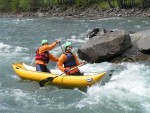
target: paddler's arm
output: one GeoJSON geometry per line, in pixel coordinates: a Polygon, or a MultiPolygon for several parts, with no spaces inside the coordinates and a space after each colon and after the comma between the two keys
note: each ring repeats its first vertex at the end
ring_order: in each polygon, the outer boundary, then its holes
{"type": "Polygon", "coordinates": [[[74,56],[77,66],[81,64],[79,61],[77,56],[76,55],[75,53],[74,56]]]}
{"type": "Polygon", "coordinates": [[[54,62],[58,62],[58,58],[51,54],[49,56],[50,60],[54,62]]]}
{"type": "Polygon", "coordinates": [[[57,65],[59,69],[63,72],[65,71],[65,67],[64,69],[63,64],[64,63],[66,59],[66,55],[64,54],[62,54],[59,58],[57,65]]]}
{"type": "Polygon", "coordinates": [[[51,50],[56,47],[57,43],[55,42],[49,45],[44,45],[40,47],[39,52],[40,53],[41,52],[42,54],[42,52],[51,50]]]}
{"type": "Polygon", "coordinates": [[[58,40],[56,41],[51,44],[41,46],[39,50],[39,53],[43,53],[42,52],[51,50],[56,47],[56,45],[60,43],[60,40],[58,40]]]}

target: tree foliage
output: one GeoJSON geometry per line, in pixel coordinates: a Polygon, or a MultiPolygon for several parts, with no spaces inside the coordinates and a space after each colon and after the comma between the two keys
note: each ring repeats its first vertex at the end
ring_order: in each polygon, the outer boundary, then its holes
{"type": "Polygon", "coordinates": [[[87,7],[93,5],[97,6],[100,5],[100,7],[103,7],[102,4],[105,6],[109,6],[109,8],[113,8],[117,7],[122,8],[133,8],[137,7],[146,8],[150,8],[150,0],[0,0],[0,11],[35,11],[42,8],[47,8],[51,7],[60,6],[64,5],[68,7],[74,7],[72,6],[79,7],[87,7]]]}
{"type": "Polygon", "coordinates": [[[0,10],[2,11],[6,11],[10,10],[10,4],[11,0],[0,0],[0,10]]]}

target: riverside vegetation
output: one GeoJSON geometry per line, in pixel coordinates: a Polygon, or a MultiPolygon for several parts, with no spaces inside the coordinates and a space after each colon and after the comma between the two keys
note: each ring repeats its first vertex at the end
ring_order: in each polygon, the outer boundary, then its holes
{"type": "MultiPolygon", "coordinates": [[[[34,16],[36,15],[34,14],[38,12],[42,13],[40,16],[49,16],[47,15],[54,16],[70,16],[77,15],[84,16],[88,16],[93,17],[91,16],[99,15],[98,17],[113,16],[145,16],[145,15],[149,17],[150,16],[149,12],[150,4],[150,0],[0,0],[0,10],[1,14],[14,14],[29,13],[25,15],[25,14],[22,16],[34,16]],[[107,14],[111,12],[111,13],[114,12],[113,14],[107,14]],[[106,14],[101,14],[103,13],[100,12],[104,12],[106,14]],[[97,13],[101,13],[99,14],[97,13]]],[[[38,13],[36,16],[38,16],[40,15],[38,13]]]]}

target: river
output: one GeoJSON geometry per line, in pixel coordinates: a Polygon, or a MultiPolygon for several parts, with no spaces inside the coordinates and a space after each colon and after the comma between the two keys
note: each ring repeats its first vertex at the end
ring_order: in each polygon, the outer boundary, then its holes
{"type": "MultiPolygon", "coordinates": [[[[38,83],[33,81],[28,81],[22,80],[18,77],[17,77],[12,68],[12,63],[21,62],[34,66],[34,62],[35,52],[36,48],[39,47],[42,39],[48,39],[50,43],[51,43],[58,39],[62,40],[61,44],[63,45],[67,40],[73,42],[73,51],[76,52],[79,47],[86,42],[86,35],[95,27],[115,30],[116,29],[121,29],[133,32],[141,31],[150,29],[150,18],[115,18],[89,19],[80,18],[80,19],[59,18],[55,17],[49,18],[43,17],[45,18],[24,18],[20,19],[16,18],[0,18],[0,84],[0,113],[150,113],[150,61],[143,62],[131,63],[125,63],[115,64],[107,62],[90,64],[87,64],[81,67],[80,66],[81,71],[86,72],[100,72],[112,69],[116,69],[111,79],[108,83],[103,86],[97,84],[91,87],[87,88],[87,91],[82,91],[76,88],[72,89],[67,89],[61,88],[54,86],[48,85],[50,86],[40,87],[38,83]]],[[[62,52],[61,47],[59,45],[50,52],[58,57],[62,52]]],[[[51,69],[56,69],[56,63],[49,62],[51,63],[47,66],[51,69]]]]}

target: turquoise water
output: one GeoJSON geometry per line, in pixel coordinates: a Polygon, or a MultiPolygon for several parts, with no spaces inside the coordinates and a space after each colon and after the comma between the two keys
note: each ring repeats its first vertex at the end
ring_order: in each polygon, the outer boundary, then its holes
{"type": "MultiPolygon", "coordinates": [[[[59,88],[55,86],[51,86],[39,87],[39,84],[37,82],[29,81],[25,81],[16,76],[12,68],[11,64],[17,62],[24,62],[30,65],[34,66],[34,60],[35,52],[36,48],[40,46],[41,39],[49,39],[50,43],[58,39],[62,39],[62,46],[67,40],[72,41],[74,46],[73,51],[76,52],[79,47],[86,42],[86,38],[85,38],[89,31],[96,27],[108,29],[121,29],[134,32],[144,30],[150,30],[150,22],[149,18],[106,18],[93,20],[85,19],[77,19],[55,18],[22,18],[22,20],[15,18],[0,18],[0,57],[1,55],[0,64],[0,113],[80,113],[146,113],[150,112],[150,61],[135,63],[129,63],[113,64],[108,62],[91,64],[84,65],[83,67],[80,67],[81,71],[86,72],[100,72],[112,69],[116,70],[113,76],[109,82],[105,85],[101,86],[97,84],[87,89],[87,91],[82,91],[76,88],[74,89],[69,89],[59,88]]],[[[57,46],[54,50],[50,51],[53,55],[59,56],[62,52],[60,46],[57,46]]],[[[50,62],[48,67],[55,69],[57,64],[50,62]]]]}

